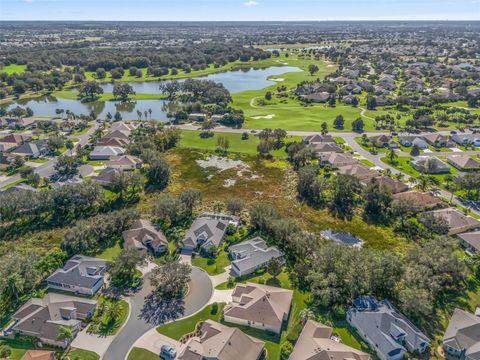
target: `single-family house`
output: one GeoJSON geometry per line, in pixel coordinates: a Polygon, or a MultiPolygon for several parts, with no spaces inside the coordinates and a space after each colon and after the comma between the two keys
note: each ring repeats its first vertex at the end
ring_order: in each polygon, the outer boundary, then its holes
{"type": "Polygon", "coordinates": [[[182,248],[186,250],[194,250],[198,248],[208,252],[212,247],[217,248],[220,244],[226,232],[228,225],[232,224],[236,228],[239,224],[239,217],[222,214],[203,213],[195,219],[182,242],[182,248]]]}
{"type": "Polygon", "coordinates": [[[130,229],[123,232],[124,248],[133,248],[146,251],[154,255],[158,255],[164,253],[168,250],[168,241],[162,230],[156,227],[154,224],[147,220],[140,219],[133,224],[130,229]]]}
{"type": "Polygon", "coordinates": [[[7,153],[0,151],[0,164],[3,165],[9,165],[13,163],[15,159],[16,155],[10,154],[12,153],[7,153]]]}
{"type": "Polygon", "coordinates": [[[460,243],[462,246],[468,253],[473,254],[480,252],[480,231],[475,231],[473,232],[461,233],[457,235],[460,239],[460,243]]]}
{"type": "Polygon", "coordinates": [[[110,127],[109,130],[109,132],[111,132],[115,130],[118,130],[128,134],[129,134],[137,127],[133,124],[135,123],[130,123],[123,121],[119,121],[117,122],[113,122],[110,127]]]}
{"type": "Polygon", "coordinates": [[[42,344],[66,348],[70,343],[68,339],[62,340],[58,340],[60,327],[71,327],[75,337],[79,331],[83,320],[90,318],[94,313],[96,306],[96,301],[88,299],[62,295],[54,293],[48,293],[43,299],[35,298],[30,300],[18,309],[16,313],[12,316],[14,323],[4,332],[4,336],[14,336],[15,334],[37,338],[42,344]]]}
{"type": "Polygon", "coordinates": [[[449,229],[449,235],[453,235],[469,231],[480,228],[480,221],[470,216],[464,214],[458,210],[453,208],[446,208],[432,211],[434,216],[443,218],[447,222],[449,229]]]}
{"type": "Polygon", "coordinates": [[[330,93],[326,92],[319,92],[317,93],[309,94],[300,96],[300,99],[306,102],[317,103],[323,103],[327,102],[330,98],[330,93]]]}
{"type": "Polygon", "coordinates": [[[347,153],[329,152],[321,152],[318,157],[319,165],[323,167],[329,164],[332,168],[337,169],[344,166],[352,165],[357,164],[357,160],[353,158],[353,156],[347,153]]]}
{"type": "Polygon", "coordinates": [[[188,120],[191,121],[203,121],[207,120],[207,115],[203,113],[192,113],[188,115],[188,120]]]}
{"type": "Polygon", "coordinates": [[[444,207],[445,203],[439,198],[429,192],[422,192],[415,190],[394,194],[392,198],[397,199],[400,201],[406,201],[414,203],[419,207],[419,211],[424,210],[430,210],[439,207],[444,207]]]}
{"type": "Polygon", "coordinates": [[[130,155],[123,155],[119,156],[115,156],[111,157],[109,161],[106,165],[107,168],[111,168],[118,169],[126,171],[127,170],[133,170],[138,169],[142,167],[143,161],[138,157],[130,155]]]}
{"type": "Polygon", "coordinates": [[[349,247],[362,248],[364,241],[352,234],[347,232],[338,232],[330,230],[324,230],[320,232],[322,238],[332,241],[340,245],[349,247]]]}
{"type": "Polygon", "coordinates": [[[347,321],[368,344],[381,360],[399,360],[403,359],[405,352],[420,354],[426,351],[430,343],[428,338],[387,300],[379,301],[375,298],[371,296],[362,296],[353,301],[353,305],[347,312],[347,321]]]}
{"type": "Polygon", "coordinates": [[[451,136],[451,139],[456,143],[460,145],[474,145],[472,146],[480,147],[480,134],[455,134],[451,136]]]}
{"type": "Polygon", "coordinates": [[[378,135],[372,136],[369,138],[371,142],[375,144],[376,147],[381,148],[386,148],[390,147],[390,142],[391,144],[392,140],[391,136],[384,134],[380,134],[382,135],[378,135]]]}
{"type": "Polygon", "coordinates": [[[289,360],[344,360],[371,360],[370,354],[361,351],[344,344],[336,339],[333,333],[333,328],[311,320],[308,320],[305,324],[301,333],[289,358],[289,360]]]}
{"type": "Polygon", "coordinates": [[[389,190],[392,194],[395,194],[403,192],[408,190],[410,188],[406,184],[398,180],[392,178],[388,176],[380,176],[371,180],[371,181],[375,181],[382,187],[389,190]]]}
{"type": "Polygon", "coordinates": [[[126,139],[118,138],[103,137],[96,142],[96,146],[104,146],[119,147],[123,147],[129,144],[130,141],[126,139]]]}
{"type": "Polygon", "coordinates": [[[309,145],[312,150],[317,154],[318,154],[329,152],[335,152],[342,153],[343,151],[339,146],[334,143],[314,143],[309,145]]]}
{"type": "Polygon", "coordinates": [[[28,350],[23,356],[20,360],[55,360],[55,354],[53,351],[41,350],[28,350]]]}
{"type": "Polygon", "coordinates": [[[112,138],[116,139],[120,139],[124,140],[129,141],[130,131],[124,130],[114,129],[110,129],[110,131],[102,138],[112,139],[112,138]]]}
{"type": "Polygon", "coordinates": [[[125,151],[122,147],[104,146],[99,146],[97,145],[89,155],[89,159],[94,160],[108,160],[113,157],[123,155],[125,151]]]}
{"type": "Polygon", "coordinates": [[[34,158],[36,158],[47,155],[49,151],[48,140],[44,139],[45,140],[40,140],[25,142],[11,151],[12,154],[17,155],[34,158]]]}
{"type": "Polygon", "coordinates": [[[455,309],[444,336],[443,343],[443,348],[450,359],[452,358],[462,360],[476,360],[480,359],[480,317],[460,309],[455,309]]]}
{"type": "Polygon", "coordinates": [[[378,176],[379,174],[377,171],[361,164],[355,164],[339,167],[338,174],[349,175],[355,177],[360,181],[365,183],[378,176]]]}
{"type": "Polygon", "coordinates": [[[30,135],[20,134],[8,134],[0,139],[0,152],[4,152],[16,147],[17,147],[23,144],[31,138],[31,136],[30,135]]]}
{"type": "Polygon", "coordinates": [[[254,273],[257,269],[264,268],[270,260],[275,259],[279,260],[283,263],[284,261],[282,252],[274,246],[270,247],[267,245],[266,241],[259,237],[257,237],[229,247],[228,251],[231,259],[232,259],[231,266],[231,271],[234,277],[239,277],[254,273]]]}
{"type": "Polygon", "coordinates": [[[253,283],[248,283],[244,284],[237,284],[232,295],[232,302],[225,306],[223,313],[223,317],[225,322],[242,325],[262,330],[265,330],[280,334],[284,323],[288,320],[293,296],[293,291],[291,290],[253,283]]]}
{"type": "Polygon", "coordinates": [[[29,191],[38,192],[38,191],[35,187],[22,183],[15,185],[0,191],[0,193],[6,194],[10,193],[19,192],[25,192],[29,191]]]}
{"type": "Polygon", "coordinates": [[[448,157],[447,158],[447,162],[459,170],[468,171],[472,171],[479,170],[480,168],[480,163],[469,156],[467,155],[452,155],[448,157]]]}
{"type": "Polygon", "coordinates": [[[450,167],[444,162],[436,157],[430,156],[419,156],[411,159],[410,164],[414,169],[420,172],[427,174],[433,174],[450,173],[450,167]]]}
{"type": "Polygon", "coordinates": [[[246,334],[236,327],[229,327],[211,320],[206,320],[201,325],[199,331],[199,335],[190,338],[182,349],[177,359],[180,360],[199,360],[203,359],[214,360],[257,360],[265,357],[265,343],[262,341],[246,334]]]}
{"type": "Polygon", "coordinates": [[[405,147],[412,147],[415,145],[418,149],[423,150],[428,148],[428,145],[426,141],[422,138],[418,136],[408,135],[398,135],[398,140],[401,145],[405,147]]]}
{"type": "Polygon", "coordinates": [[[316,134],[307,136],[304,138],[304,142],[308,144],[325,143],[335,143],[335,141],[333,137],[331,135],[327,134],[316,134]]]}
{"type": "Polygon", "coordinates": [[[122,170],[111,168],[105,168],[99,173],[91,178],[93,182],[97,183],[102,186],[107,187],[109,187],[111,184],[114,176],[119,174],[123,171],[122,170]]]}
{"type": "Polygon", "coordinates": [[[88,295],[92,296],[104,285],[104,277],[107,262],[104,260],[80,255],[76,255],[67,261],[64,266],[58,269],[46,279],[49,288],[61,290],[78,294],[88,295]]]}
{"type": "Polygon", "coordinates": [[[211,116],[210,119],[212,122],[216,123],[220,122],[224,119],[226,114],[215,114],[211,116]]]}
{"type": "Polygon", "coordinates": [[[452,144],[447,135],[445,135],[437,133],[433,133],[431,134],[427,134],[423,136],[423,137],[427,143],[437,148],[447,147],[452,145],[452,144]]]}
{"type": "Polygon", "coordinates": [[[51,184],[52,188],[54,189],[58,189],[64,186],[70,185],[79,184],[84,182],[84,179],[78,175],[74,175],[76,176],[67,177],[63,177],[59,178],[51,184]]]}
{"type": "Polygon", "coordinates": [[[8,127],[11,129],[24,129],[28,128],[30,129],[34,127],[37,120],[38,119],[32,118],[19,118],[21,119],[17,119],[14,121],[9,123],[8,127]]]}

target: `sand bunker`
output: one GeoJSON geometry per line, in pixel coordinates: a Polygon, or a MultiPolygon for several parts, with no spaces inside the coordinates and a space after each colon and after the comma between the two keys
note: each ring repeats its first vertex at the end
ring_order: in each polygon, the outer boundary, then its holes
{"type": "Polygon", "coordinates": [[[271,119],[275,117],[275,114],[271,114],[267,115],[261,116],[255,116],[251,118],[255,120],[266,119],[271,119]]]}
{"type": "Polygon", "coordinates": [[[270,78],[269,80],[277,82],[282,82],[286,80],[283,78],[270,78]]]}

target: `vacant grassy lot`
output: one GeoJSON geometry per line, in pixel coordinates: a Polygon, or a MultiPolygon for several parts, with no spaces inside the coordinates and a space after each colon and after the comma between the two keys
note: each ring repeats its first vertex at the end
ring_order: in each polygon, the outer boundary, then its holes
{"type": "Polygon", "coordinates": [[[201,268],[206,271],[210,275],[216,275],[225,272],[225,267],[227,267],[230,263],[227,252],[222,249],[215,258],[211,257],[211,258],[200,256],[195,256],[192,260],[192,265],[201,268]]]}
{"type": "Polygon", "coordinates": [[[22,74],[26,71],[27,67],[27,65],[23,65],[11,64],[0,69],[0,73],[5,73],[9,75],[16,73],[17,74],[22,74]]]}
{"type": "MultiPolygon", "coordinates": [[[[242,134],[234,133],[214,133],[214,136],[207,138],[203,138],[199,137],[200,131],[186,130],[182,130],[182,134],[179,146],[181,148],[200,149],[213,151],[217,149],[217,142],[220,137],[228,139],[230,146],[228,152],[250,154],[257,154],[257,147],[260,142],[259,138],[253,134],[249,133],[248,139],[242,140],[242,134]]],[[[281,149],[272,151],[272,155],[279,158],[286,158],[285,148],[281,149]]],[[[292,136],[287,138],[286,143],[294,141],[300,141],[301,137],[292,136]]]]}

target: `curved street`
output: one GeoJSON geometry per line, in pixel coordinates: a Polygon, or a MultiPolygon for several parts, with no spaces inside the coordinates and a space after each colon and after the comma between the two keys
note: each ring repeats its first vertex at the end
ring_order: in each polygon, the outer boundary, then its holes
{"type": "MultiPolygon", "coordinates": [[[[143,334],[156,327],[156,325],[145,322],[140,316],[144,303],[145,297],[151,293],[152,289],[149,279],[149,274],[144,275],[144,283],[142,289],[132,296],[128,298],[130,305],[130,315],[127,322],[110,345],[102,359],[107,360],[122,360],[126,358],[131,347],[143,334]]],[[[191,315],[202,309],[209,302],[213,292],[213,285],[208,275],[202,270],[193,266],[189,286],[189,291],[185,299],[185,311],[183,317],[191,315]]]]}

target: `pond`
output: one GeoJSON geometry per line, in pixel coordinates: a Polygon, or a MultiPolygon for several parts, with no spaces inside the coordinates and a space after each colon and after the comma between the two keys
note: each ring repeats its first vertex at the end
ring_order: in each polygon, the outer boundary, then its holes
{"type": "MultiPolygon", "coordinates": [[[[263,69],[243,69],[214,74],[203,77],[197,77],[193,79],[209,80],[221,83],[232,93],[236,93],[251,90],[259,90],[275,84],[275,81],[266,79],[269,77],[294,72],[301,72],[302,70],[296,67],[282,66],[275,66],[263,69]]],[[[149,94],[155,94],[159,93],[159,87],[162,81],[151,81],[149,82],[134,82],[130,83],[136,93],[149,94]]],[[[105,93],[113,93],[113,84],[111,83],[101,85],[105,93]]],[[[183,81],[186,79],[182,79],[178,81],[183,81]]]]}
{"type": "MultiPolygon", "coordinates": [[[[31,108],[36,116],[57,116],[56,109],[60,109],[69,110],[75,114],[80,115],[80,114],[87,115],[93,111],[96,116],[103,118],[109,113],[113,115],[118,111],[125,120],[133,120],[138,119],[137,111],[142,112],[142,119],[145,119],[144,112],[149,113],[148,119],[167,121],[164,105],[168,102],[163,100],[141,100],[125,103],[116,102],[114,101],[83,103],[77,100],[56,98],[52,96],[43,96],[38,98],[23,100],[18,100],[9,104],[4,106],[8,111],[18,106],[31,108]]],[[[267,80],[267,77],[293,72],[301,72],[302,70],[296,67],[281,66],[262,69],[246,69],[215,74],[195,79],[206,79],[221,83],[232,93],[250,90],[259,90],[277,83],[272,80],[267,80]]],[[[151,82],[132,82],[131,84],[136,93],[151,94],[155,94],[159,93],[160,80],[151,82]]],[[[105,93],[111,93],[113,90],[113,84],[102,84],[105,93]]]]}
{"type": "Polygon", "coordinates": [[[142,119],[144,119],[144,111],[148,113],[151,108],[151,116],[148,114],[148,119],[167,121],[166,113],[163,109],[164,105],[167,101],[163,100],[140,100],[124,103],[112,101],[103,102],[99,101],[87,103],[83,103],[77,100],[64,99],[51,96],[43,96],[34,99],[24,100],[19,100],[6,106],[9,111],[17,106],[26,107],[30,107],[36,116],[58,116],[55,111],[57,109],[69,110],[75,114],[89,115],[93,111],[97,117],[104,118],[109,112],[112,116],[118,111],[125,120],[134,120],[138,119],[137,110],[142,112],[142,119]]]}

